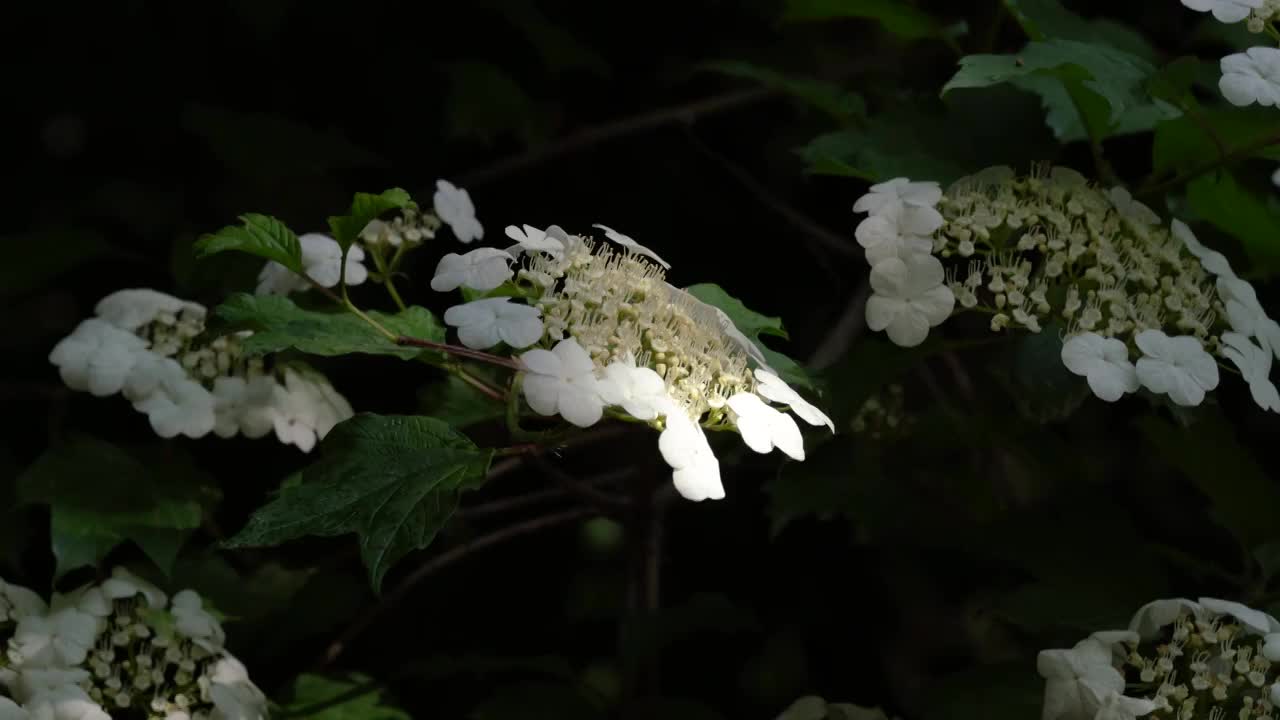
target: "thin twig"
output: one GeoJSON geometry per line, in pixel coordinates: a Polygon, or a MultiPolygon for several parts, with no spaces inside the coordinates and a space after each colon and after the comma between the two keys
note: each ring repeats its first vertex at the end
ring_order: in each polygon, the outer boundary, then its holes
{"type": "Polygon", "coordinates": [[[560,139],[504,159],[490,165],[466,172],[458,177],[459,185],[477,186],[533,166],[619,138],[671,124],[693,122],[700,118],[757,103],[777,95],[777,91],[765,88],[758,88],[711,97],[693,102],[656,110],[585,129],[560,139]]]}
{"type": "Polygon", "coordinates": [[[439,351],[444,353],[491,364],[514,370],[522,370],[523,366],[518,362],[509,358],[464,347],[403,335],[391,336],[395,344],[402,346],[420,347],[439,351]]]}
{"type": "Polygon", "coordinates": [[[542,453],[533,453],[528,456],[534,466],[565,490],[590,503],[603,513],[616,514],[630,505],[628,500],[600,490],[595,487],[596,482],[603,482],[630,475],[633,471],[630,467],[590,480],[582,480],[563,470],[547,460],[542,453]]]}
{"type": "Polygon", "coordinates": [[[407,576],[392,591],[385,595],[367,612],[350,625],[326,650],[322,666],[331,665],[361,635],[382,615],[402,602],[416,585],[440,571],[468,557],[475,552],[530,534],[576,521],[597,514],[593,508],[577,508],[547,515],[505,527],[463,542],[442,552],[407,576]]]}
{"type": "Polygon", "coordinates": [[[459,509],[456,515],[468,519],[474,519],[499,514],[537,504],[553,499],[564,498],[568,493],[562,488],[548,488],[512,497],[505,498],[459,509]]]}
{"type": "Polygon", "coordinates": [[[821,370],[831,367],[846,353],[865,327],[865,305],[871,291],[869,283],[864,282],[856,289],[838,320],[809,358],[806,365],[812,370],[821,370]]]}

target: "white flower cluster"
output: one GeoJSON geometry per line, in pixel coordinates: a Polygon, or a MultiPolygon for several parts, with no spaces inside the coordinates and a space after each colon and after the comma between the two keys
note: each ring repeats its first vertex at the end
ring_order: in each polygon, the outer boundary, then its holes
{"type": "Polygon", "coordinates": [[[529,406],[540,415],[557,415],[580,428],[595,424],[609,411],[645,422],[660,430],[659,449],[673,471],[673,481],[680,494],[693,500],[724,497],[718,463],[703,429],[736,430],[751,449],[764,454],[776,448],[799,461],[804,458],[803,440],[794,420],[769,403],[784,405],[809,424],[833,426],[831,420],[770,371],[760,350],[738,330],[724,313],[665,282],[665,262],[649,249],[610,228],[599,226],[620,251],[553,226],[545,229],[508,227],[505,234],[518,244],[506,250],[479,248],[464,255],[448,254],[441,260],[431,286],[438,290],[467,289],[490,291],[512,280],[519,297],[485,298],[449,309],[445,323],[458,328],[460,342],[474,349],[487,349],[504,342],[512,350],[540,345],[519,355],[524,370],[521,386],[529,406]]]}
{"type": "Polygon", "coordinates": [[[249,678],[245,666],[224,650],[224,629],[195,592],[186,589],[169,600],[162,591],[118,567],[107,581],[55,596],[48,604],[32,591],[0,581],[0,640],[6,647],[0,665],[0,720],[105,720],[127,718],[154,720],[266,720],[267,699],[249,678]]]}
{"type": "MultiPolygon", "coordinates": [[[[988,313],[993,332],[1018,327],[1037,334],[1051,321],[1067,327],[1061,359],[1070,371],[1085,378],[1098,398],[1112,402],[1142,387],[1184,406],[1198,405],[1220,382],[1217,356],[1236,364],[1261,408],[1280,412],[1280,397],[1269,377],[1273,356],[1280,356],[1280,325],[1265,313],[1252,286],[1235,275],[1225,257],[1201,244],[1186,225],[1176,220],[1165,230],[1158,215],[1120,187],[1103,192],[1075,171],[1058,167],[1038,170],[1019,178],[1008,168],[996,166],[956,182],[936,202],[938,217],[917,222],[916,228],[933,228],[930,235],[879,232],[896,221],[869,217],[859,228],[859,240],[872,254],[933,258],[921,252],[924,245],[942,257],[968,260],[963,276],[958,266],[946,272],[946,283],[959,305],[929,304],[938,311],[988,313]]],[[[873,210],[887,192],[874,192],[858,203],[873,210]]],[[[909,341],[924,340],[922,321],[909,341]]],[[[908,344],[890,328],[890,339],[908,344]]],[[[929,270],[933,277],[943,272],[940,267],[929,270]]]]}
{"type": "MultiPolygon", "coordinates": [[[[1280,48],[1259,46],[1222,58],[1220,88],[1224,97],[1234,105],[1245,106],[1255,103],[1265,106],[1280,106],[1280,48]]],[[[1248,29],[1255,34],[1264,32],[1280,15],[1280,0],[1181,0],[1184,6],[1200,12],[1211,12],[1214,18],[1223,23],[1234,23],[1247,20],[1248,29]]]]}
{"type": "Polygon", "coordinates": [[[854,212],[870,214],[856,228],[856,239],[865,250],[871,269],[870,282],[873,293],[868,299],[865,310],[868,327],[876,331],[885,330],[893,342],[904,347],[918,346],[926,339],[929,329],[938,325],[950,316],[956,301],[955,293],[944,281],[945,277],[942,263],[932,255],[933,243],[930,238],[943,224],[943,218],[937,209],[943,193],[936,182],[912,182],[904,177],[873,185],[868,194],[859,199],[853,207],[854,212]]]}
{"type": "Polygon", "coordinates": [[[1045,650],[1039,654],[1037,666],[1046,683],[1042,720],[1129,720],[1144,716],[1182,720],[1213,719],[1274,720],[1280,713],[1280,621],[1269,615],[1235,602],[1202,597],[1198,602],[1180,598],[1153,601],[1136,612],[1127,630],[1097,632],[1068,649],[1045,650]]]}
{"type": "Polygon", "coordinates": [[[49,357],[69,387],[103,397],[122,393],[135,409],[146,414],[154,431],[162,437],[202,437],[212,432],[225,439],[240,433],[255,439],[274,431],[280,441],[308,451],[336,424],[354,414],[346,400],[335,391],[324,376],[300,363],[279,364],[267,371],[262,359],[245,357],[238,346],[243,334],[222,336],[206,342],[202,337],[207,311],[203,306],[148,289],[119,290],[97,303],[95,317],[87,319],[54,347],[49,357]]]}
{"type": "MultiPolygon", "coordinates": [[[[437,180],[437,189],[433,196],[434,212],[423,212],[414,204],[401,210],[399,215],[388,221],[377,219],[371,220],[359,234],[359,241],[376,255],[375,262],[380,262],[384,252],[403,253],[434,237],[441,225],[446,223],[459,241],[465,244],[484,237],[484,230],[477,218],[469,193],[445,180],[437,180]]],[[[265,264],[258,277],[257,295],[275,294],[284,295],[309,289],[312,281],[321,287],[333,288],[343,279],[348,286],[360,285],[368,279],[370,273],[364,264],[366,249],[357,243],[348,250],[344,278],[341,246],[332,237],[319,233],[308,233],[299,237],[303,269],[307,277],[297,275],[281,264],[271,261],[265,264]]]]}

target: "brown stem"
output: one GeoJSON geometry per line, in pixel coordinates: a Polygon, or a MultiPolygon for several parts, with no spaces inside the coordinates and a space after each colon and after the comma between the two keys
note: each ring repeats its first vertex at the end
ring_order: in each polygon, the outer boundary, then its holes
{"type": "Polygon", "coordinates": [[[487,166],[464,173],[458,179],[459,185],[472,186],[480,185],[530,167],[622,137],[671,124],[693,122],[700,118],[753,104],[770,98],[778,94],[775,90],[760,88],[721,95],[693,102],[657,110],[585,129],[563,138],[509,157],[487,166]]]}
{"type": "Polygon", "coordinates": [[[354,622],[327,648],[321,666],[327,666],[335,662],[349,646],[384,614],[401,603],[416,585],[440,571],[468,557],[475,552],[539,531],[570,523],[597,514],[591,508],[576,508],[514,524],[464,542],[442,552],[410,574],[363,615],[354,622]]]}
{"type": "Polygon", "coordinates": [[[509,358],[464,347],[403,335],[395,337],[394,341],[397,345],[427,348],[456,356],[488,363],[514,370],[520,370],[524,367],[518,362],[509,358]]]}
{"type": "Polygon", "coordinates": [[[549,462],[543,454],[534,452],[528,455],[532,464],[564,490],[590,503],[599,511],[606,514],[617,515],[631,505],[628,499],[616,496],[598,489],[594,483],[632,474],[632,468],[626,468],[620,471],[589,480],[580,479],[549,462]]]}
{"type": "Polygon", "coordinates": [[[537,504],[553,499],[565,497],[567,493],[561,488],[549,488],[513,497],[505,498],[459,509],[457,513],[460,516],[469,520],[499,514],[537,504]]]}

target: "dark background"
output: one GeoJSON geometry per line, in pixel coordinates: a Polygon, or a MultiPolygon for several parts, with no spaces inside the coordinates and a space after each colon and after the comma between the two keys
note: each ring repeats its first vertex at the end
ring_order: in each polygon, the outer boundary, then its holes
{"type": "MultiPolygon", "coordinates": [[[[45,354],[105,294],[125,286],[154,287],[214,306],[228,291],[249,289],[259,263],[235,256],[194,263],[190,243],[247,211],[277,215],[297,231],[318,230],[358,192],[402,186],[425,204],[438,177],[469,189],[489,243],[498,244],[505,224],[559,225],[580,233],[601,221],[635,237],[671,261],[673,283],[716,282],[754,309],[784,318],[792,339],[775,347],[802,361],[820,348],[861,288],[867,268],[852,246],[852,203],[866,188],[856,180],[806,175],[794,149],[828,128],[828,120],[750,82],[699,69],[708,60],[741,60],[835,81],[864,95],[874,112],[933,97],[955,68],[953,51],[938,43],[897,41],[867,21],[783,25],[774,2],[332,2],[248,0],[198,4],[134,1],[103,3],[46,2],[6,22],[16,60],[6,63],[5,260],[0,268],[5,371],[0,396],[11,418],[4,464],[20,470],[60,436],[81,431],[126,444],[148,438],[146,419],[123,404],[65,392],[45,354]]],[[[651,665],[629,706],[641,717],[771,717],[795,697],[811,692],[919,716],[948,674],[1020,657],[1022,637],[989,617],[990,596],[1025,577],[964,555],[976,541],[964,527],[943,531],[934,519],[965,510],[912,511],[897,491],[880,498],[898,533],[893,542],[870,542],[859,525],[805,520],[772,537],[763,488],[779,470],[762,461],[726,472],[727,501],[673,506],[662,559],[664,614],[656,621],[625,619],[626,543],[611,544],[584,530],[561,531],[489,552],[424,582],[330,669],[387,678],[408,660],[469,656],[477,669],[462,676],[415,675],[394,682],[395,698],[415,717],[462,717],[489,698],[488,718],[541,717],[530,709],[546,702],[559,717],[577,717],[556,667],[607,697],[622,692],[634,653],[651,665]],[[537,672],[498,668],[484,659],[547,656],[537,672]],[[685,697],[698,704],[639,711],[643,696],[685,697]],[[634,650],[635,636],[649,639],[651,650],[634,650]]],[[[265,689],[275,691],[316,662],[342,625],[371,603],[350,538],[293,544],[277,555],[242,553],[227,562],[242,572],[274,558],[293,570],[323,558],[311,586],[254,622],[230,626],[233,642],[265,689]]],[[[225,486],[218,519],[230,533],[303,458],[276,443],[237,440],[173,443],[225,486]]],[[[1082,420],[1032,444],[1031,458],[1051,465],[1059,453],[1105,477],[1132,475],[1149,463],[1129,450],[1124,413],[1088,406],[1082,420]]],[[[321,364],[358,409],[412,413],[431,370],[382,358],[321,364]]],[[[1133,22],[1171,55],[1188,46],[1198,17],[1170,3],[1071,2],[1080,14],[1133,22]]],[[[1024,40],[1011,22],[994,23],[996,2],[919,2],[945,20],[966,20],[974,31],[960,41],[965,52],[1013,52],[1024,40]]],[[[1175,538],[1190,531],[1149,506],[1177,505],[1177,497],[1151,501],[1141,480],[1114,491],[1145,533],[1175,538]]],[[[650,436],[572,455],[569,467],[585,473],[625,457],[662,472],[650,436]]],[[[1027,117],[974,114],[974,155],[1005,153],[1002,133],[1009,122],[1037,122],[1034,99],[1027,117]]],[[[946,495],[958,485],[967,450],[944,447],[921,493],[946,495]]],[[[1086,148],[1057,148],[1043,128],[1024,130],[1031,157],[1088,169],[1086,148]]],[[[1107,147],[1120,173],[1147,168],[1148,139],[1119,139],[1107,147]]],[[[439,251],[419,252],[405,299],[441,310],[424,285],[439,251]]],[[[526,471],[485,490],[479,501],[538,486],[544,479],[526,471]]],[[[26,578],[47,575],[48,558],[29,550],[9,560],[26,578]]],[[[977,501],[1005,510],[1030,504],[1020,484],[977,501]]],[[[983,412],[1012,413],[1011,405],[980,379],[983,412]]],[[[1016,681],[1034,707],[1037,681],[1028,671],[1016,681]]],[[[982,421],[959,435],[985,447],[982,421]]],[[[841,455],[823,461],[854,474],[854,459],[841,455]]],[[[421,560],[416,554],[388,577],[389,586],[421,560]]],[[[383,299],[365,287],[356,298],[375,307],[383,299]]],[[[949,389],[957,381],[939,364],[932,369],[949,389]]],[[[1067,524],[1054,505],[1041,518],[1067,524]]],[[[27,537],[44,532],[37,517],[27,537]]]]}

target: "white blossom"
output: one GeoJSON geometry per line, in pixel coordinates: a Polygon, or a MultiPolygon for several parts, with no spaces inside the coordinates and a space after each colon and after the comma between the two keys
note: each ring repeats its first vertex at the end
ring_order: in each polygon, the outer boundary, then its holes
{"type": "Polygon", "coordinates": [[[154,321],[163,315],[175,316],[184,314],[203,319],[207,311],[202,305],[149,289],[127,289],[114,292],[100,300],[95,307],[95,314],[118,328],[132,332],[154,321]]]}
{"type": "Polygon", "coordinates": [[[513,272],[509,266],[512,258],[507,252],[493,248],[478,248],[463,255],[450,253],[441,258],[431,282],[432,289],[438,291],[449,291],[462,287],[483,291],[491,290],[501,285],[513,276],[513,272]]]}
{"type": "Polygon", "coordinates": [[[952,313],[955,301],[952,291],[944,284],[945,273],[938,259],[930,255],[913,255],[904,259],[890,258],[879,263],[871,269],[870,282],[873,292],[866,305],[867,326],[876,331],[886,330],[890,339],[899,346],[912,347],[919,345],[926,339],[929,328],[939,325],[952,313]]]}
{"type": "Polygon", "coordinates": [[[1218,84],[1224,97],[1234,105],[1245,106],[1255,103],[1265,106],[1280,106],[1280,49],[1271,47],[1253,47],[1242,53],[1229,55],[1221,59],[1222,76],[1218,84]]]}
{"type": "Polygon", "coordinates": [[[50,362],[59,368],[60,375],[67,386],[75,390],[88,391],[97,396],[107,396],[121,392],[139,360],[139,356],[147,353],[147,343],[141,338],[100,318],[90,318],[81,322],[71,334],[59,341],[49,355],[50,362]]]}
{"type": "Polygon", "coordinates": [[[1220,352],[1237,366],[1244,380],[1248,383],[1252,397],[1262,409],[1280,413],[1280,392],[1270,378],[1272,363],[1272,352],[1267,348],[1256,345],[1244,334],[1229,332],[1222,335],[1224,346],[1220,352]]]}
{"type": "Polygon", "coordinates": [[[737,416],[735,421],[738,431],[746,445],[754,451],[762,454],[771,452],[775,447],[794,459],[803,461],[805,457],[802,435],[793,418],[767,405],[758,395],[750,393],[738,393],[727,399],[727,405],[737,416]]]}
{"type": "Polygon", "coordinates": [[[1234,23],[1246,19],[1252,10],[1263,7],[1264,0],[1182,0],[1182,4],[1188,8],[1200,12],[1211,12],[1218,21],[1225,23],[1234,23]]]}
{"type": "Polygon", "coordinates": [[[10,698],[0,697],[0,720],[28,720],[30,717],[26,709],[9,699],[10,698]]]}
{"type": "Polygon", "coordinates": [[[210,715],[210,720],[265,720],[267,716],[267,700],[262,691],[253,684],[244,665],[237,659],[229,655],[225,655],[213,665],[210,675],[211,684],[210,692],[215,708],[210,715]]]}
{"type": "Polygon", "coordinates": [[[1199,340],[1190,336],[1170,337],[1160,330],[1145,330],[1135,336],[1135,342],[1144,355],[1137,363],[1136,367],[1139,380],[1144,387],[1156,394],[1167,394],[1174,403],[1183,406],[1196,406],[1202,402],[1206,392],[1216,388],[1219,381],[1218,367],[1212,356],[1205,351],[1199,340]]]}
{"type": "Polygon", "coordinates": [[[160,609],[164,607],[167,601],[167,596],[152,584],[135,576],[123,567],[115,567],[110,578],[102,582],[101,591],[108,600],[131,599],[140,595],[144,597],[149,608],[160,609]]]}
{"type": "Polygon", "coordinates": [[[1145,716],[1155,711],[1159,706],[1154,701],[1144,698],[1133,698],[1124,695],[1120,692],[1109,688],[1098,687],[1091,681],[1084,681],[1084,685],[1087,691],[1093,693],[1098,702],[1098,709],[1092,720],[1134,720],[1138,717],[1145,716]]]}
{"type": "Polygon", "coordinates": [[[90,678],[90,673],[82,668],[55,667],[51,668],[35,668],[23,666],[9,687],[15,699],[25,704],[37,696],[67,686],[78,686],[90,678]]]}
{"type": "Polygon", "coordinates": [[[1253,337],[1261,335],[1269,318],[1259,301],[1252,285],[1246,281],[1233,277],[1220,277],[1216,284],[1219,298],[1223,301],[1229,323],[1235,331],[1248,337],[1253,337]]]}
{"type": "Polygon", "coordinates": [[[1256,634],[1263,635],[1280,632],[1280,621],[1266,613],[1249,607],[1237,602],[1211,598],[1199,598],[1198,603],[1202,608],[1211,612],[1232,617],[1247,629],[1256,634]]]}
{"type": "Polygon", "coordinates": [[[1219,276],[1232,278],[1236,277],[1228,261],[1221,253],[1211,250],[1200,243],[1188,226],[1182,221],[1174,219],[1171,225],[1171,231],[1174,237],[1178,238],[1196,258],[1200,261],[1201,265],[1208,273],[1219,276]]]}
{"type": "Polygon", "coordinates": [[[225,633],[218,620],[205,609],[201,597],[192,590],[182,590],[173,597],[170,610],[175,620],[175,628],[178,633],[190,639],[205,650],[215,653],[221,651],[225,642],[225,633]]]}
{"type": "Polygon", "coordinates": [[[834,433],[834,424],[831,418],[818,408],[807,401],[796,391],[774,373],[758,368],[753,371],[758,383],[756,389],[757,394],[768,400],[780,404],[789,406],[790,411],[812,426],[825,425],[834,433]]]}
{"type": "MultiPolygon", "coordinates": [[[[913,182],[906,178],[899,177],[891,180],[873,185],[868,193],[855,202],[853,209],[856,212],[878,215],[898,206],[904,206],[920,210],[923,217],[931,217],[935,214],[927,212],[936,208],[942,197],[942,190],[937,182],[913,182]]],[[[942,225],[939,214],[938,227],[942,225]]]]}
{"type": "Polygon", "coordinates": [[[1110,189],[1107,196],[1119,214],[1124,218],[1136,224],[1146,226],[1157,225],[1161,222],[1159,216],[1146,205],[1134,199],[1127,189],[1118,186],[1110,189]]]}
{"type": "Polygon", "coordinates": [[[1271,174],[1271,180],[1274,186],[1280,187],[1280,168],[1278,168],[1271,174]]]}
{"type": "Polygon", "coordinates": [[[1085,332],[1070,338],[1064,343],[1061,353],[1063,364],[1074,374],[1086,377],[1090,387],[1096,396],[1107,402],[1113,402],[1121,398],[1124,394],[1136,392],[1139,386],[1136,368],[1129,359],[1127,346],[1120,340],[1113,338],[1105,338],[1093,332],[1085,332]]]}
{"type": "Polygon", "coordinates": [[[25,703],[32,720],[111,720],[111,716],[99,705],[91,699],[85,691],[74,685],[65,685],[36,695],[25,703]]]}
{"type": "Polygon", "coordinates": [[[99,630],[98,618],[72,607],[65,607],[43,615],[30,614],[24,617],[16,625],[11,643],[11,647],[21,659],[24,666],[37,667],[64,667],[78,665],[86,659],[88,652],[93,646],[99,630]]]}
{"type": "Polygon", "coordinates": [[[276,411],[273,417],[273,426],[278,439],[285,444],[292,444],[308,453],[336,424],[351,417],[354,413],[350,405],[342,395],[337,392],[322,374],[300,365],[290,365],[283,369],[285,382],[275,386],[272,404],[276,411]]]}
{"type": "Polygon", "coordinates": [[[1091,636],[1083,640],[1070,649],[1041,650],[1037,659],[1037,670],[1046,681],[1042,720],[1075,720],[1079,718],[1093,718],[1103,704],[1099,693],[1123,692],[1125,684],[1123,676],[1113,665],[1113,650],[1109,645],[1091,636]]]}
{"type": "Polygon", "coordinates": [[[0,580],[0,622],[16,622],[29,615],[40,614],[47,612],[47,606],[38,594],[26,588],[0,580]]]}
{"type": "Polygon", "coordinates": [[[536,349],[524,353],[519,357],[527,371],[523,381],[523,392],[531,408],[543,416],[559,415],[572,424],[581,427],[589,427],[599,421],[603,414],[604,401],[600,396],[594,365],[589,354],[572,337],[559,341],[552,350],[536,349]]]}
{"type": "Polygon", "coordinates": [[[151,385],[151,392],[134,394],[133,408],[146,414],[154,431],[162,438],[170,438],[180,435],[192,438],[200,438],[211,432],[216,424],[213,395],[200,384],[191,379],[178,363],[171,358],[165,358],[147,365],[147,385],[151,385]]]}
{"type": "Polygon", "coordinates": [[[880,214],[870,216],[861,221],[855,230],[855,239],[865,250],[868,263],[873,266],[888,258],[905,256],[912,253],[928,254],[932,248],[932,240],[927,236],[937,230],[940,224],[935,225],[929,217],[930,222],[921,223],[918,219],[914,225],[909,222],[913,217],[906,205],[890,205],[880,214]]]}
{"type": "Polygon", "coordinates": [[[240,433],[249,438],[263,437],[273,430],[277,411],[272,403],[275,396],[276,381],[273,377],[264,375],[248,378],[234,375],[215,378],[212,394],[214,399],[215,422],[214,431],[219,437],[228,438],[240,433]]]}
{"type": "Polygon", "coordinates": [[[438,179],[436,185],[437,189],[433,196],[433,203],[436,214],[449,226],[459,241],[466,243],[483,238],[484,233],[482,225],[476,218],[475,209],[469,194],[465,189],[458,188],[446,180],[438,179]]]}
{"type": "Polygon", "coordinates": [[[671,265],[649,248],[640,244],[632,238],[602,224],[595,224],[592,226],[603,230],[606,238],[622,246],[635,253],[653,260],[665,269],[670,269],[671,265]]]}
{"type": "Polygon", "coordinates": [[[659,449],[664,459],[673,470],[673,484],[677,491],[686,499],[697,502],[708,499],[722,499],[725,494],[721,480],[718,460],[712,451],[702,428],[672,403],[664,412],[666,425],[659,437],[659,449]]]}
{"type": "MultiPolygon", "coordinates": [[[[305,274],[322,287],[330,288],[338,285],[342,270],[342,248],[335,239],[320,233],[308,233],[298,237],[301,248],[302,267],[305,274]]],[[[308,289],[311,283],[280,264],[270,260],[259,273],[256,294],[261,295],[275,294],[284,295],[308,289]]],[[[358,245],[352,245],[347,252],[345,283],[350,286],[359,285],[367,279],[369,273],[363,264],[366,252],[358,245]]]]}
{"type": "Polygon", "coordinates": [[[521,229],[513,225],[506,227],[505,234],[514,241],[518,244],[507,251],[516,254],[520,252],[543,252],[553,256],[560,256],[565,250],[564,242],[548,232],[526,224],[521,229]]]}
{"type": "Polygon", "coordinates": [[[608,405],[622,407],[628,414],[637,419],[648,421],[656,418],[669,400],[664,380],[653,369],[646,367],[637,367],[633,358],[629,357],[624,360],[615,361],[605,368],[597,386],[601,399],[608,405]]]}
{"type": "Polygon", "coordinates": [[[443,315],[445,323],[458,329],[458,337],[464,346],[475,349],[488,349],[502,342],[513,348],[523,348],[534,344],[542,337],[544,329],[538,308],[519,303],[512,303],[510,297],[497,297],[478,300],[449,308],[443,315]]]}
{"type": "Polygon", "coordinates": [[[1137,633],[1142,640],[1150,640],[1158,636],[1163,628],[1172,624],[1185,610],[1196,614],[1202,610],[1199,604],[1189,599],[1183,598],[1173,598],[1156,600],[1146,604],[1135,613],[1129,624],[1129,631],[1137,633]]]}

